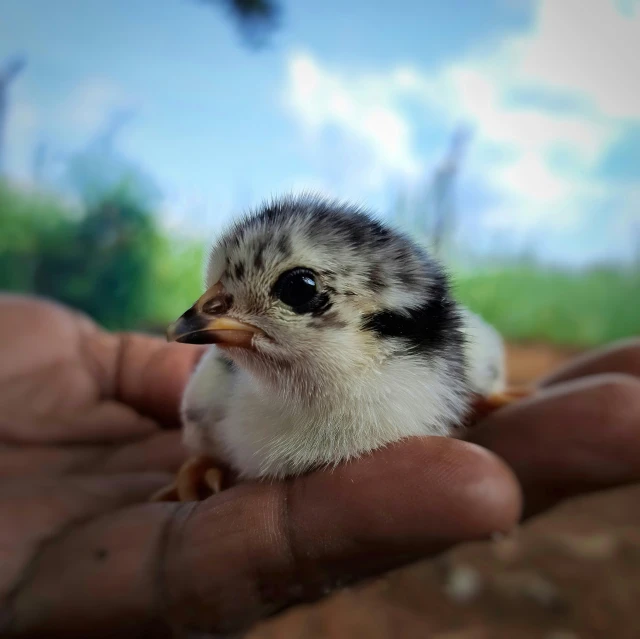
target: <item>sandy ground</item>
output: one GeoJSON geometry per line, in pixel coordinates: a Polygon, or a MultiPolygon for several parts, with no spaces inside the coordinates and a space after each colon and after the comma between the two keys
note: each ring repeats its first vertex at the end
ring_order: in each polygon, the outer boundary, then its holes
{"type": "Polygon", "coordinates": [[[516,386],[529,384],[546,375],[581,352],[577,349],[561,348],[539,343],[526,343],[522,344],[507,344],[507,368],[509,375],[509,383],[516,386]]]}

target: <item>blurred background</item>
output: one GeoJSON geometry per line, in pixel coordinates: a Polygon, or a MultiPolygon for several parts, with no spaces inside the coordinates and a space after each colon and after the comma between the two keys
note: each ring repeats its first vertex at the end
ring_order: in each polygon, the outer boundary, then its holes
{"type": "Polygon", "coordinates": [[[202,293],[202,263],[208,244],[232,217],[276,194],[311,190],[360,202],[430,245],[450,267],[458,298],[496,325],[513,344],[534,344],[536,349],[583,349],[640,332],[640,2],[636,0],[393,0],[367,1],[217,0],[0,0],[0,289],[41,294],[82,309],[108,328],[161,331],[202,293]]]}

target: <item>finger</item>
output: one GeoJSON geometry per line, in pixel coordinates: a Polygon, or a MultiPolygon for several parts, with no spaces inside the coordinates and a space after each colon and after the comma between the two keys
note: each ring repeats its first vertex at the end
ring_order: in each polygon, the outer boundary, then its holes
{"type": "Polygon", "coordinates": [[[205,347],[180,344],[168,344],[164,338],[125,333],[115,335],[101,329],[87,317],[58,304],[32,297],[0,295],[0,303],[3,312],[1,323],[5,339],[2,344],[4,358],[0,363],[0,379],[20,379],[21,374],[28,371],[31,377],[42,365],[42,354],[46,352],[46,362],[56,362],[57,368],[44,371],[48,377],[61,366],[68,365],[70,361],[89,375],[100,398],[126,404],[130,407],[128,418],[135,418],[134,411],[158,421],[164,426],[178,425],[178,405],[182,390],[192,369],[205,347]]]}
{"type": "Polygon", "coordinates": [[[130,406],[142,414],[158,420],[162,425],[178,427],[179,423],[179,403],[186,383],[198,360],[204,352],[204,347],[184,344],[167,343],[158,338],[132,334],[118,335],[120,352],[114,379],[118,380],[115,390],[115,398],[130,406]]]}
{"type": "Polygon", "coordinates": [[[187,456],[182,446],[180,435],[178,431],[156,433],[149,437],[120,445],[94,446],[75,445],[71,446],[24,446],[0,445],[0,477],[11,477],[43,475],[57,476],[78,473],[93,473],[176,472],[187,456]]]}
{"type": "Polygon", "coordinates": [[[581,377],[610,373],[617,373],[640,377],[640,339],[635,338],[621,340],[606,348],[591,351],[570,361],[564,366],[543,379],[539,385],[548,386],[581,377]]]}
{"type": "Polygon", "coordinates": [[[497,530],[506,531],[516,523],[519,513],[519,489],[509,469],[487,451],[463,442],[436,437],[390,446],[365,459],[284,483],[244,483],[200,504],[151,504],[114,515],[108,521],[89,523],[50,545],[33,572],[33,578],[15,603],[15,627],[35,635],[46,630],[48,636],[94,636],[97,627],[104,637],[134,631],[162,632],[166,626],[224,632],[241,628],[291,602],[321,595],[343,578],[350,581],[416,557],[438,551],[461,540],[483,538],[497,530]],[[95,548],[107,549],[108,559],[96,561],[95,548]]]}
{"type": "Polygon", "coordinates": [[[144,417],[128,406],[112,401],[105,401],[83,409],[79,409],[63,417],[56,416],[50,417],[7,415],[0,418],[0,442],[11,444],[107,444],[125,440],[138,439],[158,431],[157,423],[148,418],[144,417]]]}
{"type": "Polygon", "coordinates": [[[7,636],[3,624],[11,620],[6,606],[10,603],[11,593],[16,591],[43,547],[52,539],[76,524],[126,506],[143,501],[167,481],[167,474],[139,474],[106,477],[90,476],[67,478],[33,478],[27,481],[6,479],[0,484],[0,510],[2,522],[0,553],[0,600],[3,604],[0,616],[0,636],[7,636]]]}
{"type": "Polygon", "coordinates": [[[63,364],[68,360],[70,352],[76,349],[78,332],[97,330],[95,324],[87,317],[80,313],[51,300],[27,295],[0,293],[0,345],[3,357],[0,361],[0,379],[4,384],[8,378],[19,378],[41,368],[43,357],[47,361],[63,364]],[[53,334],[57,339],[50,339],[53,334]]]}
{"type": "Polygon", "coordinates": [[[514,470],[523,487],[525,498],[525,512],[530,515],[548,507],[566,497],[640,480],[640,380],[624,375],[602,375],[583,378],[557,385],[541,391],[537,396],[500,410],[474,428],[469,439],[501,456],[514,470]]]}
{"type": "Polygon", "coordinates": [[[175,473],[187,458],[187,453],[182,444],[180,431],[171,431],[169,432],[160,432],[146,439],[116,447],[113,452],[105,457],[99,467],[101,472],[114,473],[144,472],[161,471],[175,473]]]}
{"type": "Polygon", "coordinates": [[[459,541],[485,537],[496,531],[507,531],[518,521],[521,493],[509,469],[482,449],[465,446],[463,442],[440,438],[423,438],[396,444],[361,460],[284,484],[261,487],[246,484],[220,494],[172,530],[168,543],[166,572],[170,611],[177,623],[208,630],[228,631],[270,613],[293,601],[314,599],[340,583],[347,583],[426,554],[435,553],[459,541]],[[220,566],[216,573],[205,575],[196,565],[220,566]]]}

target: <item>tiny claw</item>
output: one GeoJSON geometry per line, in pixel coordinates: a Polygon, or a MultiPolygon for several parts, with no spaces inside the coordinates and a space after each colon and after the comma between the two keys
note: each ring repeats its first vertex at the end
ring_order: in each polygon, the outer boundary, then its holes
{"type": "Polygon", "coordinates": [[[174,502],[179,501],[176,482],[175,481],[170,484],[164,487],[153,493],[149,500],[152,502],[174,502]]]}
{"type": "Polygon", "coordinates": [[[526,398],[533,394],[535,390],[528,388],[513,388],[500,393],[496,393],[486,396],[479,396],[475,399],[468,421],[470,425],[475,424],[487,417],[494,412],[502,408],[526,398]]]}
{"type": "Polygon", "coordinates": [[[221,491],[222,479],[222,471],[216,467],[214,460],[206,456],[196,456],[187,460],[179,470],[176,482],[177,486],[177,493],[180,501],[198,501],[210,496],[209,492],[216,494],[221,491]]]}
{"type": "Polygon", "coordinates": [[[223,476],[222,471],[218,468],[210,468],[205,472],[204,477],[205,483],[208,485],[214,495],[219,493],[222,489],[222,482],[223,476]]]}
{"type": "Polygon", "coordinates": [[[214,460],[205,456],[195,456],[186,460],[178,471],[176,478],[172,483],[159,490],[151,496],[150,501],[157,502],[172,502],[199,501],[221,492],[224,476],[223,471],[216,466],[214,460]]]}

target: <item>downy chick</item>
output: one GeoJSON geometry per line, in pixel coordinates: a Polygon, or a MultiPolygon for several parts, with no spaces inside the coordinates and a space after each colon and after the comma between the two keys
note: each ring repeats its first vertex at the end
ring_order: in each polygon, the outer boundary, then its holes
{"type": "Polygon", "coordinates": [[[215,492],[220,489],[220,475],[210,458],[222,461],[241,478],[281,478],[350,459],[409,436],[448,436],[465,421],[474,398],[503,392],[505,380],[503,341],[494,329],[453,299],[447,277],[439,263],[414,241],[355,206],[311,196],[277,199],[236,222],[213,246],[206,267],[206,292],[168,331],[169,340],[212,345],[200,361],[185,390],[182,406],[184,442],[194,456],[179,473],[176,490],[180,499],[197,499],[204,481],[215,492]]]}

